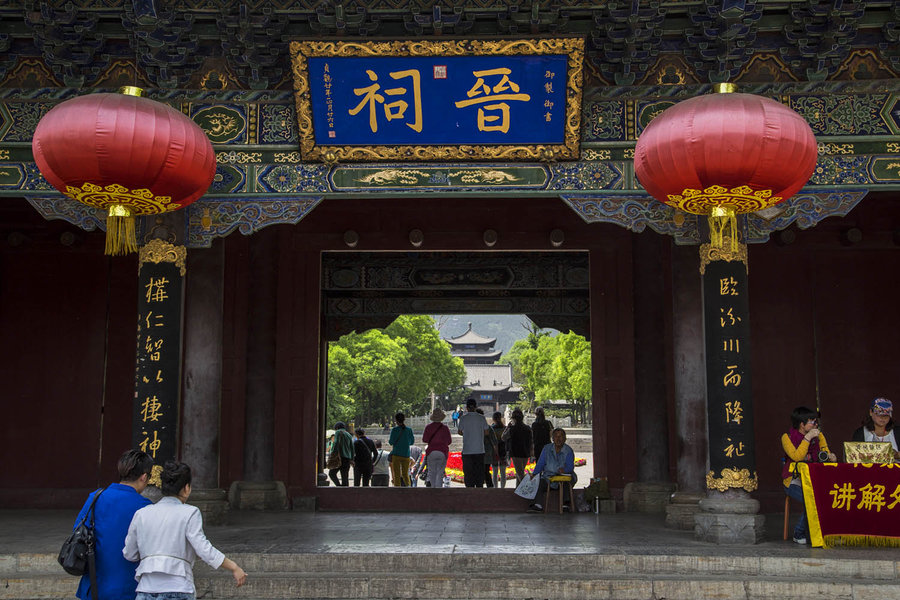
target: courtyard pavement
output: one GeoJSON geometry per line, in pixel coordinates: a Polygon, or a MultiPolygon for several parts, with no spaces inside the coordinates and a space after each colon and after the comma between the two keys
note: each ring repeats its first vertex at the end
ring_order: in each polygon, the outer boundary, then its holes
{"type": "MultiPolygon", "coordinates": [[[[682,555],[705,556],[779,556],[796,558],[898,561],[900,548],[852,548],[814,549],[781,539],[781,514],[768,515],[764,542],[754,545],[718,545],[695,540],[692,532],[664,528],[664,515],[625,513],[596,515],[592,513],[558,514],[497,513],[491,514],[433,513],[390,513],[262,512],[229,512],[226,525],[206,526],[206,533],[213,544],[227,554],[266,553],[279,554],[328,553],[450,553],[682,555]]],[[[26,553],[55,554],[71,529],[76,510],[0,510],[0,555],[26,553]]]]}

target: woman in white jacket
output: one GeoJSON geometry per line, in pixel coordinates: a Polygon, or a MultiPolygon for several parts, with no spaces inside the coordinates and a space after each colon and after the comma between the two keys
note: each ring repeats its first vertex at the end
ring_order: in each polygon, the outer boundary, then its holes
{"type": "Polygon", "coordinates": [[[174,461],[167,461],[161,474],[161,489],[164,496],[156,504],[145,507],[134,514],[125,541],[123,552],[125,559],[134,562],[140,561],[136,571],[136,578],[138,582],[136,600],[195,600],[195,589],[193,575],[193,563],[198,556],[213,568],[223,567],[231,571],[237,587],[243,586],[247,574],[235,563],[210,544],[203,531],[201,514],[197,507],[185,504],[191,492],[191,471],[188,465],[174,461]]]}

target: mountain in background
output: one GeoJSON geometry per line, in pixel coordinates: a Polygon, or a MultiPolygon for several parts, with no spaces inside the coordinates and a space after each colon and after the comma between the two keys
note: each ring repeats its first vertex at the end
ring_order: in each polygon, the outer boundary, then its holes
{"type": "MultiPolygon", "coordinates": [[[[495,348],[505,354],[511,348],[515,341],[526,337],[528,333],[527,328],[530,324],[530,320],[524,315],[432,315],[438,328],[442,339],[460,336],[467,330],[468,323],[472,323],[472,328],[474,332],[482,336],[497,339],[495,348]]],[[[555,334],[556,330],[547,330],[555,334]]]]}

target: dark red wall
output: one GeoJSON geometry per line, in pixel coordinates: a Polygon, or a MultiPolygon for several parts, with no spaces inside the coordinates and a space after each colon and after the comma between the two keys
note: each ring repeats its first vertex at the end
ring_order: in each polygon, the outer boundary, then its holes
{"type": "Polygon", "coordinates": [[[129,258],[108,259],[103,255],[104,233],[84,233],[60,221],[46,222],[27,203],[4,200],[3,242],[0,246],[0,378],[3,382],[0,451],[2,466],[0,505],[52,506],[81,504],[87,491],[116,477],[115,462],[121,452],[129,447],[136,339],[136,260],[129,258]],[[73,231],[78,239],[71,247],[60,244],[60,234],[73,231]],[[109,334],[104,391],[104,337],[108,307],[109,334]],[[10,234],[23,232],[26,237],[19,245],[10,245],[10,234]]]}
{"type": "Polygon", "coordinates": [[[788,245],[768,244],[751,246],[749,258],[750,301],[753,353],[753,390],[755,406],[757,461],[761,490],[759,496],[770,510],[776,510],[783,500],[779,485],[782,454],[779,437],[790,427],[789,414],[797,406],[817,407],[817,383],[823,429],[831,447],[841,456],[842,445],[866,416],[869,402],[877,395],[900,401],[900,361],[898,293],[900,286],[900,247],[894,241],[893,232],[900,227],[900,199],[877,195],[866,199],[846,217],[827,219],[811,230],[797,230],[796,242],[788,245]],[[852,226],[863,231],[863,242],[850,245],[841,244],[841,233],[852,226]]]}
{"type": "MultiPolygon", "coordinates": [[[[0,506],[74,506],[89,489],[115,478],[114,460],[130,441],[136,318],[136,260],[102,256],[103,233],[84,233],[61,221],[45,221],[24,201],[5,200],[0,211],[0,375],[5,383],[0,400],[5,418],[0,425],[0,506]],[[100,404],[104,394],[103,360],[108,284],[110,288],[109,341],[102,437],[100,404]],[[59,243],[61,232],[74,232],[78,240],[71,247],[59,243]],[[10,233],[25,232],[26,240],[14,246],[10,233]]],[[[286,482],[293,497],[314,494],[318,423],[320,252],[349,250],[341,239],[350,228],[361,235],[356,251],[414,250],[407,239],[412,228],[424,231],[424,250],[483,250],[482,231],[493,228],[499,235],[496,251],[550,250],[549,231],[558,228],[566,233],[565,249],[590,251],[593,315],[595,422],[597,470],[617,488],[636,477],[634,430],[640,423],[634,408],[631,238],[634,234],[613,225],[587,225],[557,198],[454,198],[437,195],[416,199],[393,199],[367,195],[325,201],[296,226],[278,225],[279,267],[274,476],[286,482]]],[[[900,251],[892,233],[900,227],[900,198],[870,196],[846,218],[832,218],[807,231],[796,230],[795,243],[754,245],[750,249],[750,288],[757,457],[761,488],[757,494],[767,511],[781,508],[779,435],[787,429],[789,412],[797,405],[815,406],[817,379],[825,432],[838,449],[860,423],[873,396],[900,399],[897,293],[900,251]],[[840,232],[854,225],[864,232],[861,244],[842,245],[840,232]]],[[[226,240],[224,369],[220,474],[223,488],[242,477],[246,347],[248,323],[248,238],[235,233],[226,240]]]]}

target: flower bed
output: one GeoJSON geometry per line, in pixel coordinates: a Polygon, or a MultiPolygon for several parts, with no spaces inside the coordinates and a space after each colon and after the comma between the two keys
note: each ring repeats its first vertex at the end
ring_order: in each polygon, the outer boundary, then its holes
{"type": "MultiPolygon", "coordinates": [[[[450,452],[445,470],[446,474],[450,476],[451,480],[460,483],[464,483],[464,476],[462,468],[461,452],[450,452]]],[[[506,475],[507,479],[515,480],[515,468],[510,464],[506,469],[506,475]]],[[[576,457],[574,462],[576,467],[586,465],[586,459],[576,457]]],[[[526,473],[532,473],[535,465],[535,461],[529,461],[526,466],[526,473]]]]}

